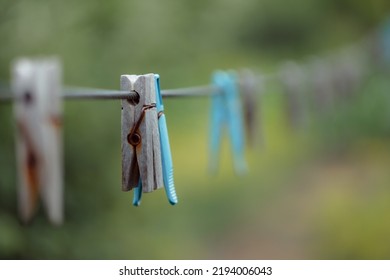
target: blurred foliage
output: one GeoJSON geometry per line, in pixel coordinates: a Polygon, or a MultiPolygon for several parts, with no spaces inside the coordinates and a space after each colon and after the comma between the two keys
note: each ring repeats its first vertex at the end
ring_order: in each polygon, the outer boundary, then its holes
{"type": "MultiPolygon", "coordinates": [[[[65,101],[64,147],[65,151],[66,222],[64,226],[56,228],[49,225],[41,209],[31,225],[23,227],[17,220],[15,167],[12,108],[11,104],[0,104],[0,259],[87,259],[252,258],[390,258],[390,251],[386,243],[390,231],[387,220],[390,207],[390,180],[388,169],[390,165],[388,74],[376,73],[371,76],[357,95],[328,114],[312,114],[308,130],[292,131],[286,119],[280,85],[273,85],[261,101],[263,115],[260,124],[264,134],[264,144],[249,149],[247,153],[250,169],[248,176],[237,177],[233,174],[228,141],[224,141],[219,174],[211,177],[207,172],[207,140],[209,103],[207,99],[166,100],[165,104],[175,168],[175,180],[180,202],[175,208],[168,205],[163,190],[145,195],[141,208],[131,207],[131,194],[120,192],[120,104],[116,101],[65,101]]],[[[210,74],[217,69],[248,67],[257,70],[274,71],[279,63],[288,58],[300,58],[313,53],[319,54],[355,41],[370,32],[388,15],[390,3],[386,0],[302,0],[288,1],[276,0],[150,1],[0,0],[0,80],[8,81],[10,61],[19,56],[58,55],[64,63],[64,84],[118,89],[120,74],[159,72],[163,88],[183,87],[208,83],[210,74]]]]}

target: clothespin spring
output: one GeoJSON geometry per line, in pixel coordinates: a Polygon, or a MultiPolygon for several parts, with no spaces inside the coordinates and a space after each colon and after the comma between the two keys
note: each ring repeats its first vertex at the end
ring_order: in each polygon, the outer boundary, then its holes
{"type": "Polygon", "coordinates": [[[137,122],[133,127],[130,133],[128,134],[127,139],[129,144],[135,147],[136,146],[140,143],[141,139],[141,136],[136,132],[139,128],[145,115],[145,111],[149,109],[157,107],[156,106],[156,104],[152,104],[150,105],[146,105],[142,108],[140,117],[137,122]]]}

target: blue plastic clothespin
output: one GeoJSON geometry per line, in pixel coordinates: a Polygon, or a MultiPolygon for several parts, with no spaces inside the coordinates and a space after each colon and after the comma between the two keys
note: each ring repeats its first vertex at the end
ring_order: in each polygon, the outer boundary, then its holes
{"type": "Polygon", "coordinates": [[[244,155],[244,151],[245,135],[243,129],[243,120],[241,106],[236,79],[237,78],[235,74],[221,71],[216,71],[213,76],[212,81],[217,90],[212,96],[211,117],[210,146],[210,168],[212,172],[215,172],[218,166],[218,157],[219,157],[222,132],[225,127],[228,129],[228,133],[231,141],[235,172],[240,175],[247,171],[247,167],[244,155]]]}
{"type": "MultiPolygon", "coordinates": [[[[158,114],[158,121],[160,140],[161,151],[162,165],[163,178],[164,186],[168,200],[170,204],[174,205],[178,203],[178,199],[174,185],[173,170],[173,163],[172,159],[167,126],[166,121],[160,88],[160,82],[159,75],[155,73],[156,97],[156,107],[158,114]]],[[[134,187],[133,205],[139,206],[141,201],[142,195],[142,184],[141,179],[135,189],[134,187]]]]}
{"type": "Polygon", "coordinates": [[[173,165],[167,127],[162,98],[160,87],[160,82],[159,75],[155,73],[156,93],[156,106],[158,114],[158,121],[160,138],[161,152],[162,161],[163,177],[164,186],[168,200],[173,205],[177,204],[178,200],[174,185],[173,170],[173,165]]]}

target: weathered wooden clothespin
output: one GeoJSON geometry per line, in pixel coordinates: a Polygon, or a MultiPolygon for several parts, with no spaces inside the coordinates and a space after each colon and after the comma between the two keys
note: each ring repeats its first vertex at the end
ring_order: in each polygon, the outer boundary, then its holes
{"type": "Polygon", "coordinates": [[[210,142],[210,171],[215,172],[218,166],[218,160],[223,129],[226,127],[230,137],[232,148],[234,168],[237,174],[242,174],[246,172],[247,167],[244,155],[244,151],[245,135],[243,129],[243,125],[241,105],[238,91],[237,78],[235,74],[221,71],[216,71],[213,76],[213,85],[215,86],[216,90],[212,97],[211,111],[210,142]]]}
{"type": "MultiPolygon", "coordinates": [[[[264,82],[262,76],[256,77],[252,71],[248,69],[242,69],[239,73],[239,81],[240,91],[243,102],[244,119],[245,123],[246,133],[246,138],[250,146],[254,146],[256,138],[257,131],[259,126],[257,121],[258,115],[261,115],[261,106],[258,106],[257,102],[258,98],[257,93],[259,93],[261,99],[261,93],[263,92],[264,82]]],[[[260,137],[262,143],[264,141],[262,131],[260,137]]]]}
{"type": "MultiPolygon", "coordinates": [[[[135,188],[134,195],[133,204],[137,206],[140,204],[142,192],[151,192],[163,186],[163,174],[159,125],[157,106],[157,93],[156,78],[154,74],[147,74],[145,75],[121,75],[121,90],[125,90],[138,93],[138,99],[126,99],[122,100],[122,110],[121,117],[122,131],[121,135],[122,145],[122,191],[129,191],[135,188]]],[[[173,188],[173,172],[168,180],[172,180],[172,184],[167,184],[166,187],[173,188]]],[[[173,197],[171,203],[176,203],[173,197]]],[[[174,171],[169,169],[168,173],[174,171]]]]}
{"type": "Polygon", "coordinates": [[[345,98],[349,98],[358,91],[365,73],[365,66],[363,54],[356,48],[349,47],[343,50],[336,54],[332,57],[333,61],[333,65],[331,73],[332,73],[333,86],[334,90],[340,97],[345,98]]]}
{"type": "Polygon", "coordinates": [[[287,114],[290,125],[294,128],[296,128],[307,125],[307,118],[305,109],[304,95],[306,92],[305,84],[306,85],[305,75],[305,71],[302,65],[292,61],[288,61],[282,65],[278,74],[279,74],[280,81],[283,88],[286,100],[287,114]]]}
{"type": "Polygon", "coordinates": [[[334,84],[332,74],[333,69],[329,61],[318,57],[312,57],[309,63],[310,77],[313,95],[313,100],[316,111],[320,112],[324,112],[329,110],[333,108],[336,101],[334,84]]]}
{"type": "Polygon", "coordinates": [[[56,58],[39,60],[19,59],[13,64],[12,73],[12,86],[15,97],[14,111],[16,120],[16,146],[18,177],[18,201],[21,220],[26,224],[31,221],[37,209],[37,205],[40,195],[49,219],[53,224],[60,225],[63,221],[63,174],[62,151],[62,130],[61,81],[61,64],[56,58]]]}

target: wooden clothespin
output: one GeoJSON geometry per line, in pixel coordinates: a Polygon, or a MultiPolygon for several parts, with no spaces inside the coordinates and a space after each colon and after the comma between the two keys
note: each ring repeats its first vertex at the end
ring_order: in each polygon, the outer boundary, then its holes
{"type": "MultiPolygon", "coordinates": [[[[156,104],[158,123],[161,155],[163,180],[164,186],[168,200],[172,206],[178,203],[178,200],[174,184],[173,168],[173,164],[170,147],[168,132],[162,99],[162,95],[160,89],[159,74],[154,74],[155,82],[156,104]]],[[[143,191],[142,188],[142,180],[139,180],[137,186],[134,190],[133,205],[138,206],[140,205],[143,191]]]]}
{"type": "MultiPolygon", "coordinates": [[[[261,115],[261,106],[258,106],[257,101],[257,93],[260,93],[260,98],[263,91],[264,83],[262,76],[256,77],[252,71],[248,69],[242,69],[239,74],[240,80],[239,84],[241,96],[243,101],[243,105],[244,117],[246,132],[247,139],[250,146],[254,146],[256,136],[258,128],[258,124],[257,121],[258,115],[261,115]]],[[[262,133],[261,134],[261,142],[264,141],[262,133]]]]}
{"type": "Polygon", "coordinates": [[[16,146],[18,177],[18,193],[19,211],[21,219],[24,223],[30,222],[37,210],[37,205],[40,195],[49,219],[52,223],[58,225],[63,222],[63,174],[62,151],[62,108],[60,95],[61,91],[61,64],[56,58],[38,60],[20,59],[13,64],[13,77],[12,86],[16,99],[14,107],[16,122],[16,146]]]}
{"type": "Polygon", "coordinates": [[[292,61],[288,61],[281,66],[279,74],[280,81],[283,88],[286,99],[287,114],[290,124],[293,128],[297,128],[307,124],[307,118],[305,109],[304,95],[306,90],[305,85],[305,72],[303,66],[297,63],[292,61]]]}
{"type": "Polygon", "coordinates": [[[133,203],[135,205],[139,205],[142,192],[151,192],[163,186],[161,151],[158,123],[158,116],[156,106],[156,91],[155,78],[154,74],[148,74],[144,75],[121,75],[121,90],[134,91],[139,95],[139,100],[122,99],[121,127],[122,157],[122,191],[129,191],[136,188],[133,203]]]}
{"type": "Polygon", "coordinates": [[[327,111],[331,109],[335,106],[335,92],[334,81],[333,77],[332,68],[328,60],[322,58],[316,57],[312,57],[309,63],[310,70],[310,74],[314,103],[316,112],[323,112],[327,111]]]}
{"type": "Polygon", "coordinates": [[[343,50],[337,53],[333,57],[333,63],[332,74],[333,79],[334,91],[339,95],[344,98],[349,98],[358,91],[361,84],[366,71],[365,66],[368,64],[363,60],[365,60],[364,55],[358,48],[354,48],[350,47],[343,50]]]}
{"type": "Polygon", "coordinates": [[[241,175],[247,171],[247,167],[244,154],[245,135],[243,129],[243,124],[241,107],[241,103],[238,91],[237,78],[234,73],[230,72],[216,71],[213,76],[213,83],[217,91],[212,96],[210,128],[210,171],[215,172],[218,166],[218,158],[220,150],[221,139],[223,131],[226,126],[231,141],[234,167],[237,174],[241,175]]]}

